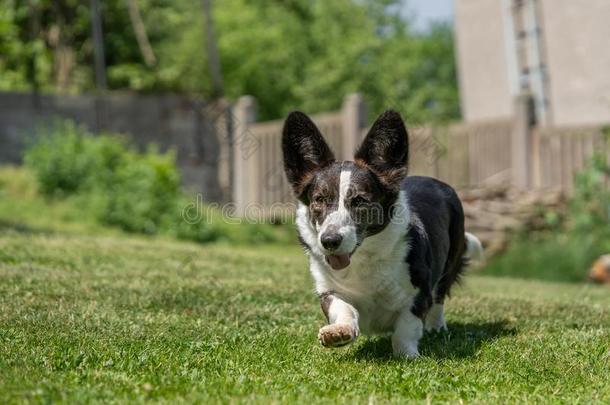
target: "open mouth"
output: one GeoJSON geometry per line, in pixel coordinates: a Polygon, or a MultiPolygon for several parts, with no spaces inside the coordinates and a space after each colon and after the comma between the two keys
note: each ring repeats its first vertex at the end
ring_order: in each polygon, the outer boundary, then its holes
{"type": "Polygon", "coordinates": [[[337,255],[329,255],[325,256],[327,262],[331,267],[332,269],[337,270],[341,270],[345,268],[350,265],[352,253],[337,255]]]}

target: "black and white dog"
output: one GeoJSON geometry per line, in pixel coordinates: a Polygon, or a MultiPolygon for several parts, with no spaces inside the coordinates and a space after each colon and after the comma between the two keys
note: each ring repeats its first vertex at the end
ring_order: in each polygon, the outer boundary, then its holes
{"type": "Polygon", "coordinates": [[[413,358],[418,355],[418,343],[425,330],[441,330],[446,328],[443,311],[443,303],[453,284],[459,277],[469,256],[482,251],[478,238],[465,232],[463,210],[459,198],[451,187],[431,177],[407,177],[408,135],[400,115],[393,111],[386,111],[377,119],[356,153],[354,161],[336,161],[332,152],[314,123],[302,112],[292,112],[285,121],[282,143],[285,171],[298,199],[296,219],[300,240],[308,254],[316,289],[329,324],[319,329],[319,341],[325,347],[338,347],[353,342],[361,332],[369,334],[391,333],[394,356],[413,358]]]}

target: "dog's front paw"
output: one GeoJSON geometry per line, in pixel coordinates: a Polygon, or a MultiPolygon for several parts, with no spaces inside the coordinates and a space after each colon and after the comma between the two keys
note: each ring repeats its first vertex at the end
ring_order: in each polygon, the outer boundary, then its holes
{"type": "Polygon", "coordinates": [[[444,316],[443,304],[434,304],[426,316],[424,324],[425,326],[425,330],[429,332],[440,332],[447,331],[447,325],[444,316]]]}
{"type": "Polygon", "coordinates": [[[319,331],[318,337],[321,344],[326,347],[340,347],[348,344],[354,341],[358,337],[359,333],[358,328],[350,324],[333,324],[322,327],[319,331]]]}
{"type": "Polygon", "coordinates": [[[409,342],[403,343],[393,342],[393,354],[395,358],[413,359],[418,358],[419,354],[417,342],[409,342]]]}

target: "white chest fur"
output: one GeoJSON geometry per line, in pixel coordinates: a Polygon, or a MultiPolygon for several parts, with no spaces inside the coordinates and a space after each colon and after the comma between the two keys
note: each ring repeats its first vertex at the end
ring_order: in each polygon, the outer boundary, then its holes
{"type": "Polygon", "coordinates": [[[365,333],[380,333],[391,332],[395,321],[401,310],[412,305],[413,299],[417,291],[411,283],[406,258],[409,247],[405,236],[408,230],[410,217],[404,196],[401,192],[398,203],[397,215],[383,231],[376,235],[366,238],[353,255],[351,263],[346,269],[337,271],[330,268],[321,252],[317,243],[317,233],[309,221],[307,207],[303,205],[297,210],[297,225],[302,238],[310,247],[310,270],[315,282],[316,290],[319,294],[332,291],[339,297],[356,308],[360,315],[359,321],[361,331],[365,333]]]}

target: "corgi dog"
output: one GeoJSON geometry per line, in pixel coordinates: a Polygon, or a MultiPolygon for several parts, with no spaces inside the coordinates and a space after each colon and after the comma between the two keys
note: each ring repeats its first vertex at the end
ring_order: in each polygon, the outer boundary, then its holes
{"type": "Polygon", "coordinates": [[[326,347],[339,347],[354,342],[360,334],[390,334],[394,356],[412,359],[418,356],[418,343],[425,331],[439,331],[445,329],[444,304],[452,286],[463,272],[469,257],[481,254],[481,245],[476,237],[465,232],[463,207],[455,191],[447,184],[429,177],[407,176],[409,146],[407,130],[399,113],[389,110],[379,116],[355,153],[353,161],[338,161],[313,121],[302,112],[291,112],[285,120],[282,137],[284,170],[298,201],[296,219],[299,239],[309,258],[310,270],[327,324],[318,331],[319,342],[326,347]]]}

